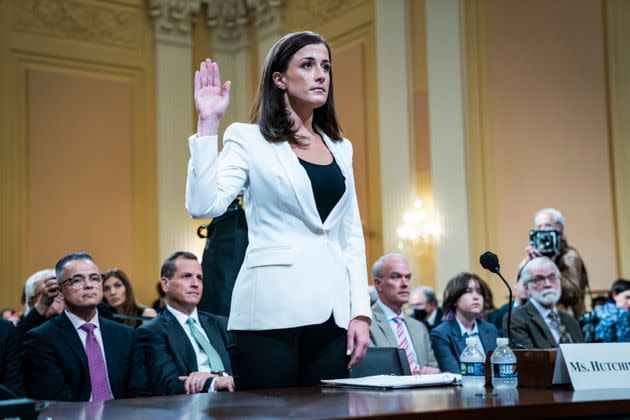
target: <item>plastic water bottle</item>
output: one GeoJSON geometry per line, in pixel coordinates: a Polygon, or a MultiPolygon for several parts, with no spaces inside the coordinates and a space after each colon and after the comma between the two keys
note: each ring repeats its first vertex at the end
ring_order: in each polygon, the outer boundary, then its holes
{"type": "Polygon", "coordinates": [[[497,339],[497,347],[492,354],[491,358],[492,370],[492,384],[495,389],[512,389],[517,387],[518,383],[518,376],[516,358],[513,352],[508,346],[508,338],[501,337],[497,339]]]}
{"type": "Polygon", "coordinates": [[[466,347],[460,356],[460,371],[462,376],[461,380],[462,386],[466,388],[471,387],[485,387],[485,356],[479,349],[477,345],[478,341],[477,337],[468,337],[466,340],[466,347]]]}

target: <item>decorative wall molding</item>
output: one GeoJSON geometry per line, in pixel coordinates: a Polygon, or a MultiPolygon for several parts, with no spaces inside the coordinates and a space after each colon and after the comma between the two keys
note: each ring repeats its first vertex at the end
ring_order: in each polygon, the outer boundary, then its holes
{"type": "Polygon", "coordinates": [[[86,41],[92,41],[102,44],[111,44],[130,49],[134,49],[138,47],[140,40],[139,28],[141,27],[142,11],[127,8],[85,3],[75,0],[26,0],[17,2],[17,19],[15,25],[16,31],[39,33],[51,36],[86,41]]]}
{"type": "Polygon", "coordinates": [[[155,36],[158,41],[163,41],[190,44],[190,38],[193,16],[198,13],[200,6],[200,0],[150,0],[149,5],[149,14],[153,19],[154,24],[155,36]]]}

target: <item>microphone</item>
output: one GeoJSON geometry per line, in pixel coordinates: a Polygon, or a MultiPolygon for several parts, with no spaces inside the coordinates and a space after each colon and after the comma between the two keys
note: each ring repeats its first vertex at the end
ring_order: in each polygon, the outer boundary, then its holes
{"type": "Polygon", "coordinates": [[[511,334],[511,318],[513,302],[513,296],[512,291],[508,283],[505,279],[500,272],[500,266],[498,256],[492,252],[486,251],[481,255],[479,260],[482,267],[487,270],[499,276],[507,288],[509,293],[509,298],[507,318],[507,327],[508,339],[511,344],[516,348],[524,348],[524,346],[513,342],[511,334]]]}

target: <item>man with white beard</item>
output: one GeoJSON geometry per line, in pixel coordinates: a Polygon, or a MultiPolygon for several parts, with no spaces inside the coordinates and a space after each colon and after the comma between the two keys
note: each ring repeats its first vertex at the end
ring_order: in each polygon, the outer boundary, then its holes
{"type": "MultiPolygon", "coordinates": [[[[560,271],[553,261],[547,257],[537,257],[530,260],[523,268],[520,280],[528,292],[530,297],[528,303],[515,309],[512,316],[512,333],[513,345],[517,347],[522,346],[528,349],[556,348],[560,343],[579,343],[583,342],[582,332],[577,321],[572,317],[557,310],[556,305],[561,296],[560,271]]],[[[506,328],[504,323],[504,332],[506,328]]]]}

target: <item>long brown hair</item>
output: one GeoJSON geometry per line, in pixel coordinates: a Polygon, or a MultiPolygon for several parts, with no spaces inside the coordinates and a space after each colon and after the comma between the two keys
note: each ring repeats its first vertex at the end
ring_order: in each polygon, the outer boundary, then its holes
{"type": "MultiPolygon", "coordinates": [[[[105,288],[105,283],[109,278],[114,277],[120,279],[126,290],[126,296],[125,300],[119,309],[112,308],[112,310],[125,315],[138,316],[137,309],[136,311],[137,305],[131,283],[127,275],[121,269],[112,269],[104,274],[102,283],[105,288]]],[[[126,319],[122,322],[132,327],[136,327],[137,320],[126,319]]]]}
{"type": "MultiPolygon", "coordinates": [[[[257,123],[263,136],[270,142],[278,142],[287,141],[292,144],[299,144],[295,134],[294,125],[284,100],[284,91],[277,87],[273,80],[273,73],[278,72],[283,73],[287,71],[288,65],[295,53],[305,46],[315,44],[323,44],[327,49],[332,65],[332,56],[330,48],[325,39],[320,35],[310,31],[289,33],[276,42],[267,55],[260,81],[257,97],[251,112],[250,119],[252,123],[257,123]]],[[[326,103],[322,106],[314,110],[313,121],[313,126],[324,133],[333,140],[341,140],[341,129],[337,119],[334,106],[333,83],[333,70],[331,65],[329,90],[326,103]]]]}

